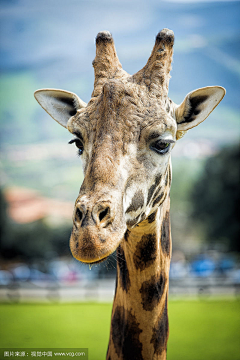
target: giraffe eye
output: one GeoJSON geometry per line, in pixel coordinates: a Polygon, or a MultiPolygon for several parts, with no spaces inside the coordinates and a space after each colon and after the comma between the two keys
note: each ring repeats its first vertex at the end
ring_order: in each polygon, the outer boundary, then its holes
{"type": "Polygon", "coordinates": [[[165,142],[161,141],[163,140],[159,140],[155,142],[150,145],[150,149],[158,153],[159,154],[164,154],[169,151],[170,145],[170,141],[169,143],[165,142]]]}
{"type": "Polygon", "coordinates": [[[84,151],[84,147],[82,141],[80,139],[76,138],[75,138],[71,140],[70,139],[69,144],[75,143],[76,147],[80,150],[78,150],[78,155],[82,155],[83,151],[84,151]]]}

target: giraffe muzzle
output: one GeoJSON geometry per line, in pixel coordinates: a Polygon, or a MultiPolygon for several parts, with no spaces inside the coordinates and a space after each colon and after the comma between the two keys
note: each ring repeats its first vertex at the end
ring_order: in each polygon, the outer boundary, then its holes
{"type": "Polygon", "coordinates": [[[124,234],[126,225],[122,227],[122,218],[115,215],[115,205],[110,201],[102,201],[95,202],[88,200],[84,197],[84,199],[76,202],[76,205],[73,218],[73,228],[70,240],[70,246],[73,256],[79,261],[87,263],[96,263],[108,257],[118,246],[124,234]],[[119,225],[123,231],[119,233],[119,225]]]}

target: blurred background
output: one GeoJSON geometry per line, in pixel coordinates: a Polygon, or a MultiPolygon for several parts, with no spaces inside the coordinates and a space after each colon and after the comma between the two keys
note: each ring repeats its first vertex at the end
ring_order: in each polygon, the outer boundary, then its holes
{"type": "Polygon", "coordinates": [[[168,351],[168,359],[240,359],[237,335],[240,330],[239,310],[240,278],[239,194],[240,130],[239,102],[240,96],[240,1],[187,1],[98,0],[0,0],[0,69],[0,128],[1,134],[0,185],[0,221],[0,320],[4,325],[0,331],[0,347],[64,346],[89,348],[89,359],[103,359],[107,346],[116,269],[114,254],[108,261],[91,268],[76,261],[71,256],[68,243],[70,235],[73,206],[83,179],[80,161],[73,146],[67,145],[72,136],[40,108],[33,96],[34,90],[42,88],[58,88],[75,92],[86,102],[90,100],[94,79],[92,64],[95,54],[95,37],[100,30],[109,30],[113,35],[119,59],[126,71],[132,75],[145,65],[153,47],[156,34],[165,26],[175,32],[174,58],[168,95],[175,103],[180,103],[188,92],[203,86],[220,85],[226,88],[227,92],[223,100],[205,122],[185,135],[175,147],[172,154],[173,178],[171,193],[171,212],[173,252],[170,274],[170,337],[168,351]],[[59,332],[64,323],[65,331],[77,331],[81,339],[80,343],[59,332]],[[82,321],[75,319],[77,309],[82,321]],[[195,334],[196,322],[199,328],[195,334]]]}

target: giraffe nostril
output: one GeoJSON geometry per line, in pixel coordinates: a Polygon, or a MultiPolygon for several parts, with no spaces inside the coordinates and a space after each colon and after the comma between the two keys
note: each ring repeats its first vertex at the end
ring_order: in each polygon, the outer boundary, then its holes
{"type": "Polygon", "coordinates": [[[76,216],[75,217],[76,221],[80,222],[82,220],[83,216],[83,212],[78,208],[76,210],[76,216]]]}
{"type": "Polygon", "coordinates": [[[100,212],[99,214],[99,218],[100,222],[108,215],[110,211],[109,207],[107,207],[107,208],[100,212]]]}

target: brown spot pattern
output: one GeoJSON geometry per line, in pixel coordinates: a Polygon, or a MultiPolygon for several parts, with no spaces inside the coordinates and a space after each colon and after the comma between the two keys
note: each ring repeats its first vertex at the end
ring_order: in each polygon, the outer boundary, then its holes
{"type": "Polygon", "coordinates": [[[118,264],[120,281],[119,281],[122,288],[124,290],[125,290],[127,293],[130,287],[130,280],[129,273],[125,256],[124,251],[120,245],[117,250],[117,260],[118,264]]]}
{"type": "Polygon", "coordinates": [[[137,217],[131,220],[127,220],[127,225],[129,226],[133,226],[137,224],[141,217],[141,215],[140,213],[137,217]]]}
{"type": "Polygon", "coordinates": [[[165,186],[169,185],[168,184],[169,175],[169,171],[168,168],[167,168],[165,180],[165,186]]]}
{"type": "Polygon", "coordinates": [[[163,192],[156,198],[155,199],[152,205],[153,208],[156,204],[160,203],[160,202],[164,196],[164,192],[163,192]]]}
{"type": "Polygon", "coordinates": [[[141,206],[142,208],[144,204],[144,196],[142,190],[140,190],[136,192],[132,200],[132,202],[126,211],[126,213],[130,213],[129,212],[138,210],[141,206]]]}
{"type": "Polygon", "coordinates": [[[148,223],[151,223],[155,221],[157,210],[156,211],[152,213],[152,214],[148,216],[148,223]]]}
{"type": "Polygon", "coordinates": [[[159,184],[161,180],[162,175],[160,174],[159,174],[155,177],[155,181],[153,185],[149,188],[147,200],[147,205],[148,205],[152,197],[155,190],[159,184]]]}
{"type": "Polygon", "coordinates": [[[147,311],[152,311],[158,304],[163,294],[166,282],[166,279],[165,274],[160,273],[160,275],[158,276],[152,276],[150,280],[143,282],[143,283],[140,289],[142,300],[143,309],[147,311]]]}
{"type": "Polygon", "coordinates": [[[112,338],[116,353],[120,358],[132,360],[143,360],[142,353],[142,345],[139,339],[139,335],[140,335],[142,331],[139,327],[139,323],[137,322],[136,318],[130,311],[126,310],[121,306],[117,306],[114,313],[112,320],[112,338]]]}
{"type": "Polygon", "coordinates": [[[167,211],[163,220],[161,228],[161,244],[162,250],[165,255],[170,256],[170,220],[169,211],[167,211]]]}
{"type": "Polygon", "coordinates": [[[156,238],[154,234],[146,234],[148,235],[143,235],[140,241],[137,246],[137,248],[134,254],[133,258],[136,269],[140,269],[141,271],[150,266],[155,260],[157,255],[156,250],[156,238]]]}
{"type": "Polygon", "coordinates": [[[165,351],[167,346],[167,342],[169,334],[168,314],[167,309],[167,298],[166,296],[165,305],[163,311],[158,320],[158,321],[153,329],[153,333],[150,344],[151,343],[152,343],[154,348],[154,354],[161,355],[163,351],[165,351]]]}
{"type": "Polygon", "coordinates": [[[147,204],[148,205],[150,201],[155,190],[156,186],[154,183],[149,189],[148,191],[147,204]]]}
{"type": "Polygon", "coordinates": [[[128,243],[128,240],[130,232],[128,229],[125,233],[124,238],[128,243]]]}

